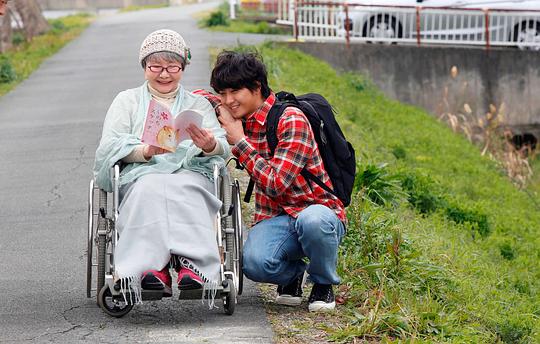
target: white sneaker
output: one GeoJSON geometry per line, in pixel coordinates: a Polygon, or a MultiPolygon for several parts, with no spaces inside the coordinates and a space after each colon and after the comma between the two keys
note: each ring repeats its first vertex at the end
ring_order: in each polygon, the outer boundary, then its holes
{"type": "Polygon", "coordinates": [[[332,285],[315,284],[312,289],[309,299],[309,303],[308,310],[311,312],[322,312],[333,311],[335,308],[335,299],[332,285]]]}
{"type": "Polygon", "coordinates": [[[288,306],[296,306],[300,305],[302,301],[303,283],[303,274],[294,280],[289,284],[285,286],[278,286],[277,291],[277,296],[274,303],[288,306]]]}

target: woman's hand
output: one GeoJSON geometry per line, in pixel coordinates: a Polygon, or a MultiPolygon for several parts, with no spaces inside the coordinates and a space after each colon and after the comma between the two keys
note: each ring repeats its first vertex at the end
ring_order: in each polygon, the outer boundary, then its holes
{"type": "Polygon", "coordinates": [[[217,145],[217,141],[211,131],[207,129],[203,128],[198,128],[196,125],[192,124],[185,128],[196,146],[202,149],[205,153],[209,153],[213,151],[217,145]]]}
{"type": "Polygon", "coordinates": [[[233,117],[230,111],[226,106],[222,104],[216,109],[219,115],[218,119],[221,124],[222,128],[226,131],[227,135],[227,139],[228,143],[234,145],[240,141],[241,139],[245,137],[242,121],[233,117]]]}
{"type": "Polygon", "coordinates": [[[165,154],[163,153],[168,153],[170,152],[166,150],[159,147],[152,146],[148,145],[145,145],[143,149],[143,156],[146,160],[150,160],[154,155],[165,154]]]}

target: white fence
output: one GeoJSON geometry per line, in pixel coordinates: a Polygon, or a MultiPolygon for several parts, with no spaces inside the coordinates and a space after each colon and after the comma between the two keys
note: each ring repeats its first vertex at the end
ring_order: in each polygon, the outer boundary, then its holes
{"type": "Polygon", "coordinates": [[[296,38],[304,40],[353,42],[362,41],[387,43],[442,44],[465,45],[505,46],[517,46],[536,50],[540,50],[540,11],[495,10],[451,8],[393,6],[374,6],[333,2],[291,2],[287,0],[279,0],[278,11],[278,23],[293,25],[296,38]]]}

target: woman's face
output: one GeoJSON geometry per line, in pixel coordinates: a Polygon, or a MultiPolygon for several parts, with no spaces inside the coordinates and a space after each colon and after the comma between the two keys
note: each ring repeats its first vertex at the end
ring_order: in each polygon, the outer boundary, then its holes
{"type": "Polygon", "coordinates": [[[0,0],[0,16],[5,14],[7,10],[6,4],[7,6],[7,0],[0,0]]]}
{"type": "Polygon", "coordinates": [[[161,59],[151,59],[147,61],[146,67],[144,72],[145,78],[149,83],[151,87],[161,93],[169,93],[173,91],[177,88],[183,74],[182,66],[180,62],[174,61],[174,62],[161,59]]]}

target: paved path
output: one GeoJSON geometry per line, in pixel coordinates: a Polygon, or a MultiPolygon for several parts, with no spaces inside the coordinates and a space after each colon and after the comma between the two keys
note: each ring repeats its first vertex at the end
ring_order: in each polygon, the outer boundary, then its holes
{"type": "Polygon", "coordinates": [[[188,89],[207,87],[210,73],[208,47],[260,42],[263,38],[255,35],[218,34],[198,30],[191,14],[216,6],[217,2],[120,14],[99,19],[77,39],[44,63],[40,69],[13,91],[0,99],[0,342],[98,342],[107,343],[130,342],[221,343],[270,343],[273,337],[262,306],[255,293],[252,284],[248,285],[233,316],[225,316],[220,309],[210,311],[198,301],[171,300],[145,303],[121,319],[114,319],[104,314],[97,306],[94,299],[87,299],[85,293],[85,259],[87,186],[105,112],[117,92],[140,85],[144,75],[137,61],[140,43],[149,32],[161,28],[169,28],[182,33],[192,48],[193,62],[186,71],[183,82],[188,89]]]}

